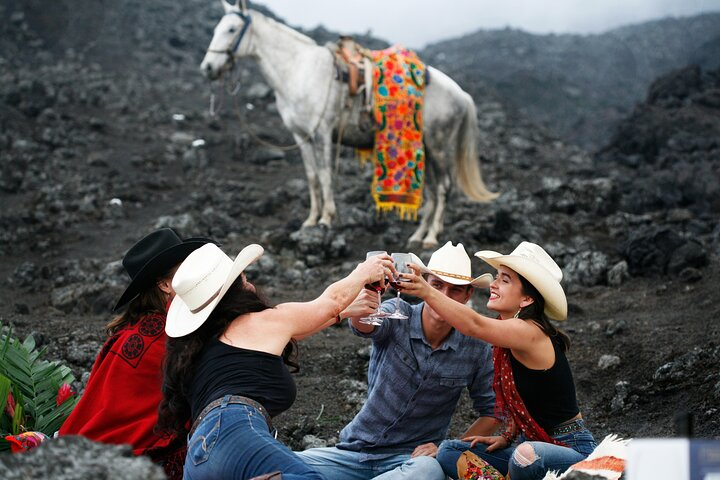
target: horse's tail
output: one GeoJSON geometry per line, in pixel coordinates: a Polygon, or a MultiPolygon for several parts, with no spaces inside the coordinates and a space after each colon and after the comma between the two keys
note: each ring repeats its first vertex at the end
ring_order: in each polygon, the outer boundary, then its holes
{"type": "Polygon", "coordinates": [[[456,167],[457,183],[465,195],[472,200],[480,202],[488,202],[498,197],[498,193],[490,191],[483,182],[479,162],[478,148],[479,132],[475,104],[469,94],[464,92],[465,116],[459,132],[459,139],[456,160],[456,167]]]}

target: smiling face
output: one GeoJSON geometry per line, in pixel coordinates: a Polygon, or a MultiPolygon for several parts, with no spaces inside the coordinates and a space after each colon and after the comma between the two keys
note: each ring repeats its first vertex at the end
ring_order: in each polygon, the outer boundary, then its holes
{"type": "Polygon", "coordinates": [[[496,312],[504,319],[513,317],[521,309],[533,303],[533,299],[524,293],[520,278],[516,272],[511,269],[501,265],[498,268],[496,276],[490,286],[490,296],[487,304],[487,308],[496,312]]]}

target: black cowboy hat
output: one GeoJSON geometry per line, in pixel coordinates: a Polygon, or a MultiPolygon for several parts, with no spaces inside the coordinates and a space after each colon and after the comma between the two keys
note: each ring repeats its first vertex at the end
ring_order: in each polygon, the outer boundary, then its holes
{"type": "Polygon", "coordinates": [[[215,242],[208,238],[194,237],[183,240],[171,228],[162,228],[147,235],[130,248],[123,258],[122,263],[124,268],[132,280],[112,310],[116,311],[129,302],[144,289],[150,286],[159,278],[166,273],[174,266],[181,262],[193,251],[205,244],[215,242]]]}

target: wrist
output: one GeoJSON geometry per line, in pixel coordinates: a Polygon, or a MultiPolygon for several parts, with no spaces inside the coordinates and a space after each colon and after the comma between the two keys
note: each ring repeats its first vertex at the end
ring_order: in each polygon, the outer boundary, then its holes
{"type": "Polygon", "coordinates": [[[510,431],[507,430],[502,432],[501,431],[500,435],[506,442],[508,446],[512,444],[515,438],[515,435],[510,431]]]}

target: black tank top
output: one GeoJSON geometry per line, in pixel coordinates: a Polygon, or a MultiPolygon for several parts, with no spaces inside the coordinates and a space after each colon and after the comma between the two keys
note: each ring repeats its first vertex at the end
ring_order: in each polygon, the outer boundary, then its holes
{"type": "Polygon", "coordinates": [[[276,416],[289,408],[294,403],[296,396],[296,388],[294,380],[280,356],[258,351],[234,347],[221,342],[217,339],[212,339],[200,356],[191,386],[191,402],[193,421],[209,403],[228,394],[245,396],[261,403],[272,417],[276,416]]]}
{"type": "Polygon", "coordinates": [[[511,352],[510,357],[514,378],[518,392],[533,419],[544,429],[548,432],[561,423],[571,419],[579,413],[573,377],[565,354],[554,340],[553,345],[555,352],[555,364],[548,370],[535,370],[529,369],[516,360],[511,352]]]}

